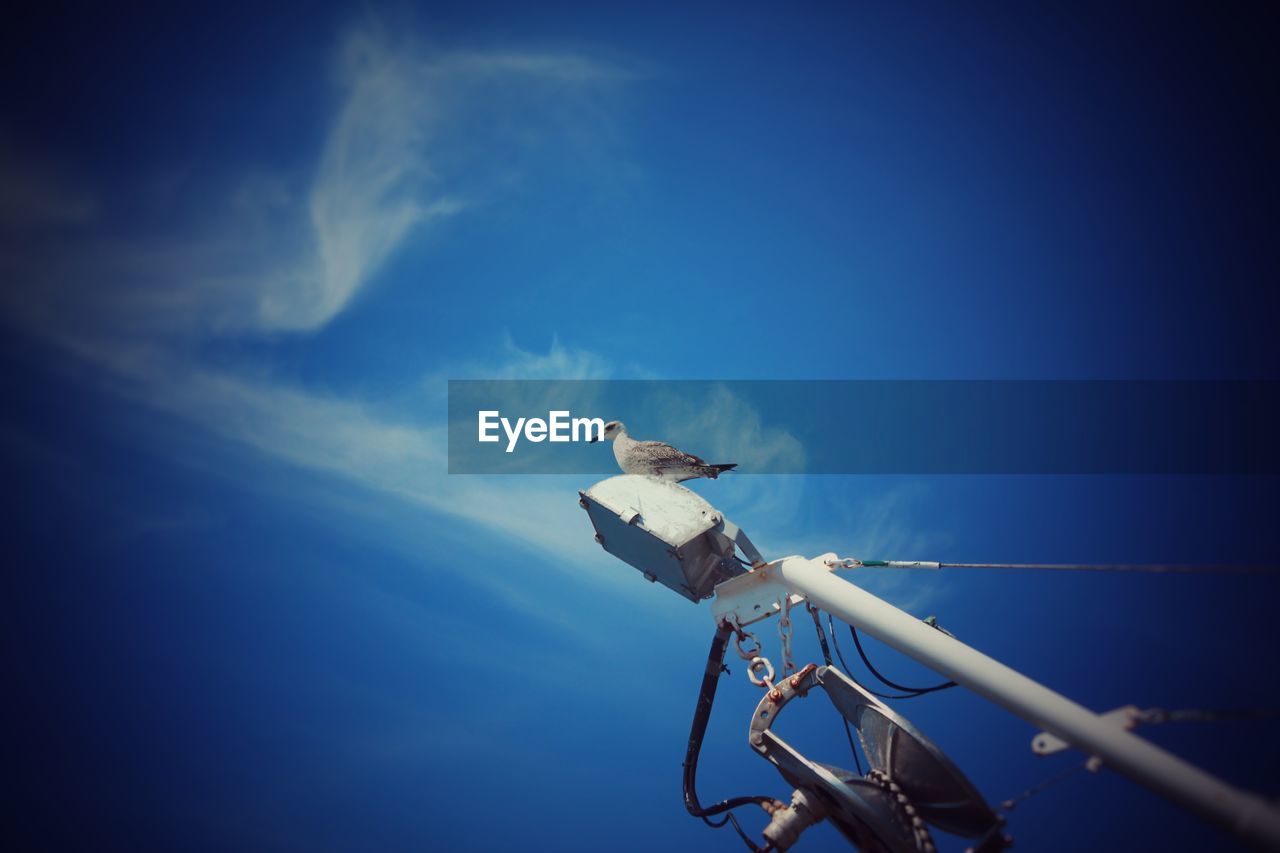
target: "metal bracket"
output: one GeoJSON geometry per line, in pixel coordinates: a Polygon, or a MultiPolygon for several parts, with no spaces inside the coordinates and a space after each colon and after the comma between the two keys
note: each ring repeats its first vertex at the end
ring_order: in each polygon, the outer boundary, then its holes
{"type": "MultiPolygon", "coordinates": [[[[1133,731],[1143,719],[1143,711],[1134,705],[1128,705],[1098,715],[1101,721],[1127,731],[1133,731]]],[[[1035,753],[1042,756],[1052,755],[1072,748],[1071,744],[1057,736],[1045,731],[1041,731],[1032,738],[1032,748],[1035,753]]]]}
{"type": "Polygon", "coordinates": [[[724,535],[731,539],[747,558],[753,567],[763,565],[765,561],[762,555],[755,547],[743,530],[733,523],[722,517],[722,531],[724,535]]]}
{"type": "MultiPolygon", "coordinates": [[[[777,568],[783,561],[775,562],[759,566],[744,574],[718,584],[714,589],[715,596],[711,606],[712,615],[716,622],[728,621],[740,628],[770,617],[781,612],[781,602],[788,596],[793,607],[805,601],[802,595],[790,593],[786,586],[777,576],[777,568]]],[[[803,559],[793,557],[783,559],[803,559]]]]}
{"type": "MultiPolygon", "coordinates": [[[[791,593],[787,584],[778,577],[783,566],[794,561],[813,564],[828,572],[833,571],[836,555],[830,552],[811,560],[801,556],[790,556],[754,567],[751,571],[725,581],[715,586],[712,614],[717,623],[727,620],[738,626],[745,626],[777,614],[781,611],[780,603],[788,596],[793,607],[805,601],[805,597],[798,593],[791,593]]],[[[738,540],[740,548],[743,541],[738,540]]]]}

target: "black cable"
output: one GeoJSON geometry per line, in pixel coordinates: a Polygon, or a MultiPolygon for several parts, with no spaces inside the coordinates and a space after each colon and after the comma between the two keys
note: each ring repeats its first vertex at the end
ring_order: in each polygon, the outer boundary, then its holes
{"type": "Polygon", "coordinates": [[[838,657],[845,672],[854,683],[872,695],[884,699],[903,699],[914,698],[921,694],[913,693],[902,695],[889,694],[876,691],[861,682],[852,674],[852,670],[847,664],[844,658],[833,623],[831,614],[828,613],[827,619],[829,632],[838,657]]]}
{"type": "MultiPolygon", "coordinates": [[[[727,812],[725,818],[732,826],[742,840],[753,853],[765,853],[772,848],[770,844],[763,847],[757,845],[751,837],[743,830],[732,812],[727,812]]],[[[711,824],[714,826],[724,826],[723,820],[719,825],[711,824]]]]}
{"type": "Polygon", "coordinates": [[[734,630],[726,623],[721,623],[713,638],[694,714],[683,767],[683,795],[686,807],[690,814],[701,819],[710,826],[718,828],[729,822],[748,845],[755,851],[761,850],[740,827],[730,810],[745,805],[763,805],[774,801],[772,797],[758,796],[745,796],[726,799],[709,807],[702,807],[696,793],[696,772],[699,755],[708,724],[719,677],[724,667],[724,658],[729,638],[734,630]],[[709,816],[728,813],[719,823],[712,821],[709,816]]]}
{"type": "MultiPolygon", "coordinates": [[[[832,666],[833,662],[831,656],[825,633],[822,627],[818,613],[818,609],[811,604],[806,605],[812,616],[825,665],[832,666]]],[[[843,725],[858,775],[864,775],[857,749],[852,738],[851,729],[848,719],[841,714],[843,725]]]]}
{"type": "Polygon", "coordinates": [[[909,692],[914,695],[921,695],[951,688],[957,686],[957,682],[951,681],[929,687],[921,688],[909,687],[898,684],[888,679],[876,670],[869,660],[864,651],[855,628],[850,623],[849,630],[861,659],[873,676],[891,688],[909,692]]]}

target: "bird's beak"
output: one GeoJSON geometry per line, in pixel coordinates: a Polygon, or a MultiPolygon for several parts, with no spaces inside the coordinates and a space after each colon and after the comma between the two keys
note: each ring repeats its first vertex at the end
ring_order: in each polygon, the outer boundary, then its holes
{"type": "Polygon", "coordinates": [[[596,436],[589,439],[588,443],[595,443],[599,441],[600,440],[599,436],[596,436]]]}

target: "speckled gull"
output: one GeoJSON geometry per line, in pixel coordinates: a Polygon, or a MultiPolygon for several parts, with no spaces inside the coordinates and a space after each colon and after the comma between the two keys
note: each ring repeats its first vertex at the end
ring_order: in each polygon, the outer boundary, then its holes
{"type": "MultiPolygon", "coordinates": [[[[668,482],[677,483],[701,477],[716,479],[720,473],[735,468],[737,463],[721,464],[709,464],[697,456],[683,452],[668,444],[656,441],[637,441],[629,436],[623,423],[611,420],[604,426],[603,439],[614,441],[614,455],[624,473],[649,476],[668,482]]],[[[599,440],[593,437],[592,442],[599,440]]]]}

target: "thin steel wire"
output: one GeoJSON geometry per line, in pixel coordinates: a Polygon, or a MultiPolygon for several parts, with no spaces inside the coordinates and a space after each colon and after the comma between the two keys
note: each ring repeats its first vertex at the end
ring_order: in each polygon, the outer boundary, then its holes
{"type": "Polygon", "coordinates": [[[940,562],[939,568],[1008,569],[1070,571],[1124,572],[1167,573],[1183,573],[1280,575],[1280,567],[1257,564],[1056,564],[1034,563],[962,563],[940,562]]]}

